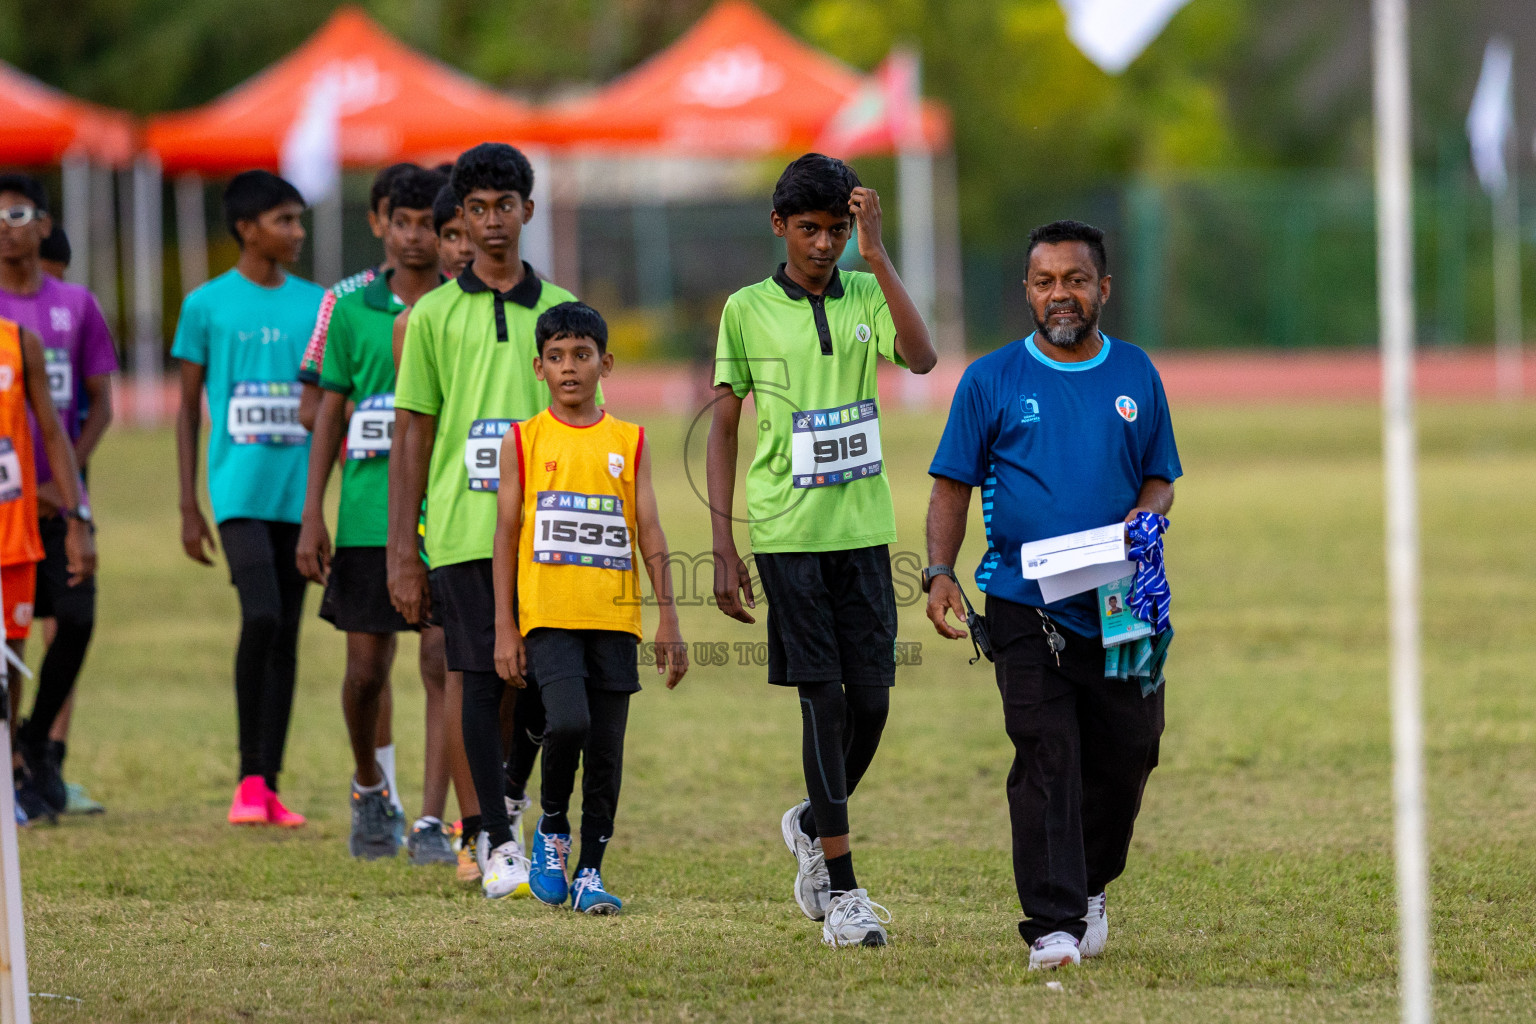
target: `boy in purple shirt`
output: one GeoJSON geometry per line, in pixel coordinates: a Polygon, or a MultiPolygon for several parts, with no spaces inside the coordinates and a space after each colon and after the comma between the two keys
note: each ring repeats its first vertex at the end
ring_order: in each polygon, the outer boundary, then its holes
{"type": "MultiPolygon", "coordinates": [[[[10,319],[41,336],[51,395],[83,471],[112,418],[111,375],[119,366],[106,321],[90,290],[45,274],[40,249],[53,228],[47,191],[36,179],[24,174],[0,174],[0,208],[10,229],[0,234],[0,318],[10,319]]],[[[60,716],[78,678],[94,627],[96,593],[94,577],[69,586],[64,543],[67,532],[66,513],[89,519],[89,507],[65,510],[34,419],[32,426],[38,485],[39,526],[46,557],[38,566],[35,617],[54,620],[54,630],[42,665],[31,717],[20,728],[16,739],[30,777],[26,784],[56,813],[67,810],[67,791],[61,775],[69,716],[60,716]]],[[[90,805],[82,790],[75,803],[90,805]]]]}

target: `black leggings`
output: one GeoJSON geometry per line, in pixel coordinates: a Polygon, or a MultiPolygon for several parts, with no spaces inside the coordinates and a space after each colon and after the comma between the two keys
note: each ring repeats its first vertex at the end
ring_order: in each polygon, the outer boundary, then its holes
{"type": "Polygon", "coordinates": [[[495,671],[463,670],[462,728],[465,752],[480,807],[481,829],[487,832],[491,850],[512,838],[505,804],[506,778],[503,763],[500,717],[501,702],[507,685],[495,671]]]}
{"type": "Polygon", "coordinates": [[[235,659],[235,677],[241,777],[260,775],[275,792],[282,765],[292,706],[296,672],[296,655],[306,581],[296,568],[295,551],[300,527],[296,524],[241,518],[221,522],[218,528],[241,609],[241,631],[235,659]]]}
{"type": "Polygon", "coordinates": [[[510,745],[506,758],[506,775],[509,791],[515,791],[520,799],[523,795],[540,751],[546,726],[545,713],[539,687],[535,683],[517,692],[513,727],[510,745]]]}
{"type": "Polygon", "coordinates": [[[95,579],[89,578],[74,586],[69,586],[66,548],[67,522],[58,515],[39,519],[39,529],[45,549],[45,559],[38,565],[35,613],[38,618],[54,618],[56,625],[56,634],[42,661],[31,715],[18,732],[19,744],[35,747],[45,744],[55,719],[69,698],[82,668],[94,628],[96,600],[95,579]]]}
{"type": "Polygon", "coordinates": [[[590,688],[583,677],[568,677],[545,684],[541,689],[546,718],[541,787],[541,805],[544,816],[566,818],[578,766],[582,770],[583,799],[579,867],[600,868],[604,847],[612,835],[622,780],[623,753],[630,693],[590,688]]]}
{"type": "Polygon", "coordinates": [[[842,836],[850,832],[846,802],[873,761],[889,711],[889,687],[877,685],[843,685],[839,681],[798,685],[803,725],[802,758],[812,818],[814,829],[806,828],[810,836],[842,836]]]}

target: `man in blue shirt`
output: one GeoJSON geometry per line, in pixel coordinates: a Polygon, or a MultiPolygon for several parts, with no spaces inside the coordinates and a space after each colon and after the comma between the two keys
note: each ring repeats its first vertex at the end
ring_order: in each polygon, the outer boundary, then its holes
{"type": "Polygon", "coordinates": [[[1173,502],[1173,483],[1182,473],[1160,376],[1141,349],[1102,334],[1097,324],[1111,284],[1101,230],[1064,220],[1034,230],[1030,237],[1025,283],[1037,331],[974,362],[961,379],[930,473],[935,479],[928,514],[928,615],[941,635],[955,640],[967,634],[945,620],[950,611],[963,624],[966,615],[952,566],[963,541],[971,491],[980,486],[988,549],[974,576],[983,594],[1006,727],[1017,752],[1007,781],[1017,890],[1025,917],[1019,932],[1031,946],[1030,967],[1054,967],[1100,953],[1108,936],[1103,891],[1122,872],[1146,780],[1156,763],[1165,714],[1162,688],[1144,697],[1136,682],[1105,677],[1105,658],[1094,591],[1046,604],[1037,582],[1023,578],[1020,545],[1129,519],[1146,510],[1166,516],[1173,502]]]}

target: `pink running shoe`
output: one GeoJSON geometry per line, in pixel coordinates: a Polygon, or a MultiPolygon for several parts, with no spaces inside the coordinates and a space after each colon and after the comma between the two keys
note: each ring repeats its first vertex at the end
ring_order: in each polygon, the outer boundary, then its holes
{"type": "Polygon", "coordinates": [[[307,819],[301,814],[290,810],[284,806],[276,792],[268,790],[265,803],[266,821],[271,824],[287,828],[295,828],[305,825],[307,819]]]}
{"type": "Polygon", "coordinates": [[[268,808],[268,799],[271,794],[262,777],[258,775],[253,775],[242,778],[235,792],[228,814],[228,821],[232,824],[265,824],[269,821],[268,808]]]}

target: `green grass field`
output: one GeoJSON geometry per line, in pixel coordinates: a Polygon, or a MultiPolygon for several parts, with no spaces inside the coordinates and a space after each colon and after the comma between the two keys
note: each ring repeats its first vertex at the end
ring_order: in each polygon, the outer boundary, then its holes
{"type": "MultiPolygon", "coordinates": [[[[1028,974],[1012,883],[1003,784],[1011,755],[989,669],[966,666],[969,644],[939,642],[916,604],[902,610],[901,640],[922,642],[922,665],[902,670],[882,753],[851,806],[860,878],[894,915],[889,949],[828,951],[789,897],[794,866],[777,835],[780,813],[800,795],[798,708],[754,666],[699,667],[671,694],[653,683],[633,704],[624,795],[606,878],[629,903],[620,919],[585,919],[526,901],[489,903],[443,870],[351,861],[346,854],[348,755],[339,707],[343,643],[309,608],[284,793],[311,821],[297,834],[230,829],[222,819],[235,779],[232,661],[237,607],[224,570],[195,567],[178,550],[170,434],[115,431],[92,467],[103,562],[101,618],[77,716],[68,771],[110,806],[109,815],[22,834],[32,990],[78,998],[33,1000],[38,1021],[790,1021],[1393,1021],[1397,1014],[1378,422],[1374,407],[1276,407],[1175,410],[1185,467],[1168,544],[1179,634],[1169,667],[1168,727],[1125,876],[1110,889],[1111,942],[1104,958],[1050,978],[1028,974]]],[[[1536,687],[1532,687],[1536,550],[1526,537],[1536,485],[1536,406],[1457,405],[1423,409],[1427,727],[1438,1015],[1441,1021],[1536,1020],[1536,687]]],[[[885,437],[904,549],[921,553],[928,465],[940,419],[890,416],[885,437]]],[[[650,422],[664,519],[674,550],[707,551],[707,517],[683,470],[686,419],[650,422]]],[[[396,680],[400,783],[412,816],[420,789],[421,707],[413,640],[403,642],[396,680]]],[[[686,638],[734,643],[764,636],[703,606],[684,611],[686,638]]],[[[981,545],[976,521],[962,561],[973,565],[981,545]]]]}

